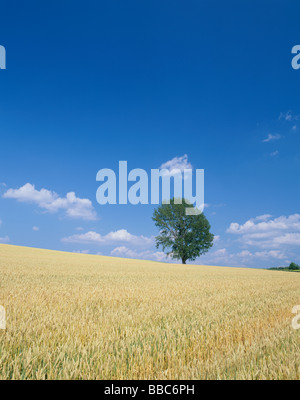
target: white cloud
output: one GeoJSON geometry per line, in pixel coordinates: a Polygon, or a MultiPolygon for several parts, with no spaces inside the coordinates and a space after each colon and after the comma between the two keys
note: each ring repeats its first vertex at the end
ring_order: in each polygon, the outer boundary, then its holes
{"type": "Polygon", "coordinates": [[[267,259],[271,258],[280,259],[280,260],[286,258],[285,254],[277,250],[263,251],[251,252],[248,250],[244,250],[240,252],[235,254],[231,254],[230,256],[232,257],[245,258],[247,259],[252,258],[267,259]]]}
{"type": "Polygon", "coordinates": [[[122,229],[108,233],[105,237],[106,240],[111,241],[125,241],[127,242],[134,241],[137,237],[131,234],[125,229],[122,229]]]}
{"type": "Polygon", "coordinates": [[[74,250],[73,253],[84,254],[89,254],[89,250],[74,250]]]}
{"type": "Polygon", "coordinates": [[[266,214],[264,220],[258,219],[262,217],[262,216],[251,219],[242,224],[235,223],[231,223],[227,231],[228,233],[241,235],[240,241],[246,245],[257,246],[263,248],[277,248],[281,245],[300,245],[300,214],[295,214],[288,216],[282,216],[272,219],[270,215],[266,214]]]}
{"type": "Polygon", "coordinates": [[[263,142],[269,142],[273,140],[278,140],[282,137],[278,134],[272,135],[273,134],[268,134],[267,138],[264,139],[263,142]]]}
{"type": "Polygon", "coordinates": [[[279,245],[283,244],[300,246],[300,233],[287,233],[283,235],[275,238],[274,239],[274,243],[279,245]]]}
{"type": "Polygon", "coordinates": [[[65,197],[61,197],[56,193],[46,189],[36,190],[34,185],[27,183],[18,189],[8,189],[3,195],[4,198],[10,198],[15,199],[20,202],[32,203],[37,205],[48,212],[53,213],[64,210],[67,216],[73,218],[79,218],[89,220],[96,220],[96,213],[91,201],[88,199],[82,199],[76,196],[74,192],[67,193],[65,197]]]}
{"type": "Polygon", "coordinates": [[[271,157],[274,157],[278,155],[279,153],[279,151],[277,150],[271,153],[270,154],[271,157]]]}
{"type": "Polygon", "coordinates": [[[0,237],[0,243],[8,243],[10,240],[8,236],[4,236],[6,237],[0,237]]]}
{"type": "Polygon", "coordinates": [[[253,255],[250,251],[246,250],[244,250],[236,254],[237,257],[246,258],[252,257],[253,255]]]}
{"type": "Polygon", "coordinates": [[[81,234],[75,234],[65,238],[62,238],[62,241],[66,243],[91,243],[103,245],[111,244],[119,242],[123,242],[133,244],[140,247],[147,247],[153,245],[154,241],[153,237],[146,237],[142,235],[138,236],[130,234],[126,229],[120,229],[120,230],[109,233],[103,236],[95,231],[91,231],[81,234]]]}
{"type": "Polygon", "coordinates": [[[169,174],[173,175],[178,172],[178,169],[182,174],[184,171],[184,169],[192,169],[192,165],[188,161],[188,157],[186,154],[180,157],[175,157],[172,159],[164,163],[160,166],[160,169],[166,169],[169,173],[169,174]]]}
{"type": "Polygon", "coordinates": [[[214,235],[214,244],[218,242],[220,240],[220,236],[218,235],[214,235]]]}
{"type": "Polygon", "coordinates": [[[262,216],[254,218],[256,219],[251,219],[247,221],[242,225],[240,225],[237,223],[231,223],[230,227],[228,228],[227,232],[232,233],[237,233],[242,234],[240,233],[259,232],[265,232],[277,230],[286,230],[291,229],[296,230],[300,230],[300,214],[294,214],[287,217],[285,216],[281,216],[277,218],[273,219],[269,219],[271,216],[267,214],[263,216],[265,220],[262,222],[255,223],[256,220],[262,216]]]}
{"type": "Polygon", "coordinates": [[[230,252],[224,248],[209,253],[197,259],[194,263],[198,264],[215,265],[224,265],[232,267],[253,267],[257,268],[264,267],[278,266],[278,263],[287,265],[288,261],[286,256],[284,252],[278,250],[258,251],[252,252],[248,250],[243,250],[239,252],[230,252]]]}
{"type": "Polygon", "coordinates": [[[279,120],[284,119],[284,120],[289,122],[294,121],[299,119],[299,116],[294,114],[293,114],[291,110],[290,110],[286,112],[281,112],[279,116],[279,120]]]}
{"type": "Polygon", "coordinates": [[[271,218],[273,216],[270,214],[265,214],[258,216],[253,219],[256,221],[265,221],[271,218]]]}
{"type": "Polygon", "coordinates": [[[101,243],[102,241],[103,240],[101,235],[100,234],[93,231],[90,231],[83,234],[75,234],[73,235],[62,239],[63,242],[72,243],[101,243]]]}
{"type": "Polygon", "coordinates": [[[119,246],[121,247],[117,247],[110,252],[111,256],[118,257],[130,258],[139,259],[143,259],[152,260],[160,262],[172,261],[171,260],[165,253],[158,251],[154,252],[149,250],[140,252],[135,251],[128,248],[124,246],[119,246]]]}
{"type": "Polygon", "coordinates": [[[216,250],[214,253],[215,256],[225,256],[223,255],[227,254],[227,250],[225,248],[221,248],[223,249],[216,250]]]}
{"type": "Polygon", "coordinates": [[[286,258],[285,254],[278,250],[269,250],[271,251],[266,251],[256,252],[252,255],[255,257],[262,258],[274,258],[280,260],[282,260],[286,258]]]}
{"type": "Polygon", "coordinates": [[[34,231],[39,231],[40,228],[36,226],[33,226],[32,229],[34,231]]]}

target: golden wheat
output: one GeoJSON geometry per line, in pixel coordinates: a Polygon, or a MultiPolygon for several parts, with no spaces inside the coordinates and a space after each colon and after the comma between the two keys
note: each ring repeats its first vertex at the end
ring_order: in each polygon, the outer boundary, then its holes
{"type": "Polygon", "coordinates": [[[42,250],[0,244],[0,304],[6,308],[7,330],[0,330],[0,379],[299,379],[299,344],[300,332],[291,328],[292,307],[300,302],[300,274],[294,273],[248,269],[187,265],[180,265],[42,250]]]}

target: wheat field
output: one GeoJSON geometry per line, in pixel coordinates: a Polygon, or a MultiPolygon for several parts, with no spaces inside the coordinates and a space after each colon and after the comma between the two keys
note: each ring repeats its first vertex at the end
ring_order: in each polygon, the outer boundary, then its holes
{"type": "Polygon", "coordinates": [[[291,312],[293,306],[300,303],[300,274],[295,273],[237,268],[171,264],[34,249],[9,245],[0,245],[0,304],[6,308],[6,330],[0,330],[0,379],[300,379],[299,356],[300,330],[291,329],[291,321],[294,316],[291,312]]]}

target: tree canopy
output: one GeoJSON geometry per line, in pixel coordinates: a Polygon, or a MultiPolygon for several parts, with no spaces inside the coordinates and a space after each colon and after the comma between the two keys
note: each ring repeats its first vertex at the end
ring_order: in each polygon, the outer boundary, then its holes
{"type": "Polygon", "coordinates": [[[186,200],[182,199],[181,204],[177,204],[174,198],[170,200],[170,204],[163,204],[156,209],[155,210],[152,218],[160,232],[158,236],[156,236],[156,247],[161,246],[164,251],[174,259],[180,259],[184,265],[187,260],[194,260],[201,255],[207,252],[212,247],[214,236],[210,231],[210,225],[207,219],[203,213],[195,215],[186,215],[186,207],[194,207],[186,200]]]}

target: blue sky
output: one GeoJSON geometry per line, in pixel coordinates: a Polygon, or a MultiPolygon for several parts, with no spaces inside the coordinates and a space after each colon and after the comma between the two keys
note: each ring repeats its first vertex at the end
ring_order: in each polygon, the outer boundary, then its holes
{"type": "Polygon", "coordinates": [[[149,171],[171,160],[205,170],[205,213],[216,236],[215,245],[208,254],[200,258],[197,263],[238,266],[265,267],[284,265],[291,261],[300,262],[300,190],[300,70],[291,69],[292,47],[300,43],[299,30],[300,3],[296,0],[244,1],[124,1],[73,1],[29,2],[23,3],[12,1],[1,6],[0,44],[5,46],[7,54],[7,70],[0,70],[0,123],[1,146],[0,169],[0,242],[44,248],[163,260],[165,256],[154,247],[153,236],[158,233],[151,219],[154,205],[99,205],[96,201],[96,174],[99,169],[111,168],[117,171],[119,160],[128,160],[128,169],[141,168],[149,171]]]}

